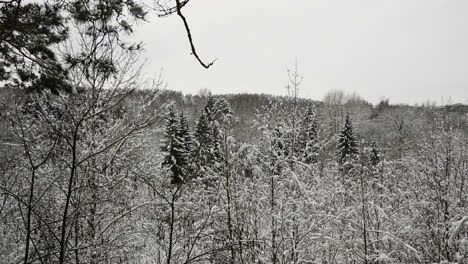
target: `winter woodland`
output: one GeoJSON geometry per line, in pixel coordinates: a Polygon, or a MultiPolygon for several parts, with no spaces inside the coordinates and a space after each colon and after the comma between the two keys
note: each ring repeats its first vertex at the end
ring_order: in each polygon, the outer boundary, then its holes
{"type": "MultiPolygon", "coordinates": [[[[167,90],[162,79],[144,79],[138,59],[139,45],[125,39],[125,33],[131,32],[134,20],[142,19],[145,13],[137,1],[52,1],[48,4],[0,1],[2,42],[0,46],[1,122],[0,155],[0,263],[74,263],[184,264],[199,263],[318,263],[322,264],[343,263],[468,263],[468,107],[461,105],[392,105],[387,99],[374,106],[356,94],[347,94],[341,90],[330,91],[320,102],[300,98],[302,75],[295,69],[284,74],[290,79],[284,96],[254,95],[212,95],[205,91],[197,95],[185,95],[167,90]]],[[[153,11],[162,16],[177,14],[188,1],[176,2],[174,7],[160,5],[153,11]]]]}

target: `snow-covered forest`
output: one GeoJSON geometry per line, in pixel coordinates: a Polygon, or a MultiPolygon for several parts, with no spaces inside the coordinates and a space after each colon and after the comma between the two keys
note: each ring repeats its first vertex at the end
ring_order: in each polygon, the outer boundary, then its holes
{"type": "MultiPolygon", "coordinates": [[[[145,78],[138,57],[140,46],[121,37],[132,31],[132,21],[142,19],[146,13],[137,1],[51,1],[49,4],[0,1],[0,31],[2,38],[0,49],[0,263],[92,263],[165,264],[220,263],[295,263],[375,263],[468,263],[468,106],[459,104],[435,105],[431,104],[411,105],[391,104],[387,99],[373,105],[360,96],[339,90],[330,91],[319,102],[300,97],[302,75],[295,69],[284,74],[290,79],[283,96],[246,94],[212,95],[205,90],[194,96],[168,90],[163,80],[145,78]]],[[[153,11],[164,17],[178,13],[187,27],[192,53],[203,66],[211,67],[198,58],[182,8],[188,1],[176,1],[175,6],[158,6],[153,11]]]]}
{"type": "MultiPolygon", "coordinates": [[[[375,106],[355,97],[316,102],[290,97],[275,97],[259,95],[187,96],[164,90],[128,91],[130,90],[101,90],[94,99],[90,93],[55,95],[49,92],[24,95],[10,94],[3,103],[9,106],[3,119],[1,188],[1,263],[17,263],[25,260],[25,252],[29,251],[27,263],[55,263],[62,252],[65,263],[468,263],[467,157],[468,153],[467,112],[463,106],[436,107],[392,105],[385,101],[375,106]],[[244,110],[243,115],[236,115],[235,105],[244,110]],[[241,103],[253,105],[249,114],[241,103]]],[[[339,98],[340,91],[333,91],[328,97],[339,98]]]]}

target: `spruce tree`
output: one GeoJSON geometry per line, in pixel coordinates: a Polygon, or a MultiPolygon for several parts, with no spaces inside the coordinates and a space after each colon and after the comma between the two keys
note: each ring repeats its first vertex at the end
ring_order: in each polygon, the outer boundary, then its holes
{"type": "Polygon", "coordinates": [[[166,128],[163,145],[162,144],[161,150],[166,153],[163,161],[162,166],[167,168],[171,171],[172,175],[171,183],[176,184],[181,184],[184,180],[185,168],[187,164],[187,155],[183,138],[181,138],[181,133],[179,123],[176,118],[175,113],[173,108],[171,107],[168,114],[166,128]]]}
{"type": "Polygon", "coordinates": [[[213,162],[212,152],[211,151],[213,143],[212,135],[210,131],[210,123],[206,114],[202,112],[197,121],[195,131],[194,137],[196,142],[196,146],[194,149],[193,158],[197,166],[196,167],[197,173],[204,172],[206,167],[211,166],[213,162]]]}
{"type": "Polygon", "coordinates": [[[207,102],[204,108],[204,113],[209,122],[211,122],[215,119],[216,111],[216,100],[210,95],[207,100],[207,102]]]}
{"type": "Polygon", "coordinates": [[[350,119],[349,114],[347,114],[344,126],[339,136],[337,150],[338,148],[338,162],[342,165],[349,159],[353,157],[354,155],[358,154],[357,144],[355,136],[354,136],[352,123],[350,119]]]}
{"type": "Polygon", "coordinates": [[[216,152],[215,151],[217,162],[225,162],[224,149],[224,144],[227,140],[227,135],[230,127],[232,114],[233,113],[229,104],[224,98],[216,100],[215,107],[215,114],[212,128],[213,130],[213,137],[215,141],[214,143],[216,152]]]}
{"type": "Polygon", "coordinates": [[[186,157],[187,155],[187,161],[188,163],[188,158],[193,148],[193,139],[191,134],[190,133],[187,119],[183,112],[181,112],[179,116],[178,132],[178,136],[181,140],[185,154],[186,157]]]}
{"type": "Polygon", "coordinates": [[[230,116],[232,112],[228,103],[224,99],[217,100],[210,96],[197,122],[194,137],[197,144],[196,148],[193,151],[193,157],[197,166],[198,173],[206,172],[207,168],[216,169],[216,165],[223,161],[223,149],[221,126],[226,125],[229,121],[230,116]]]}
{"type": "Polygon", "coordinates": [[[313,105],[309,105],[307,109],[304,117],[301,123],[301,128],[299,134],[299,145],[303,154],[303,161],[309,164],[315,162],[318,150],[318,124],[316,114],[312,106],[313,105]]]}
{"type": "Polygon", "coordinates": [[[371,147],[369,158],[370,162],[373,166],[376,166],[380,161],[380,149],[376,142],[373,142],[370,147],[371,147]]]}
{"type": "Polygon", "coordinates": [[[218,100],[217,100],[215,104],[215,108],[216,110],[214,118],[221,123],[225,123],[223,124],[230,122],[230,119],[233,113],[231,108],[228,102],[223,98],[218,100]]]}
{"type": "Polygon", "coordinates": [[[273,169],[273,173],[277,175],[281,174],[285,166],[284,162],[287,158],[289,154],[288,146],[285,142],[284,138],[285,132],[284,134],[284,129],[281,125],[277,125],[277,127],[273,129],[271,137],[271,155],[272,159],[271,164],[274,165],[273,169]]]}

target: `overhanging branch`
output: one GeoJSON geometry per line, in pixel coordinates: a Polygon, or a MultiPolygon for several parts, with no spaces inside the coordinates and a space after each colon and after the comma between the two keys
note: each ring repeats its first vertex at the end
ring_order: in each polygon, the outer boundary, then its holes
{"type": "Polygon", "coordinates": [[[184,24],[187,34],[191,48],[192,55],[194,56],[203,67],[207,69],[211,67],[214,63],[216,59],[211,62],[207,64],[202,61],[197,53],[192,37],[190,29],[187,21],[185,17],[182,13],[181,11],[182,7],[189,1],[185,1],[181,4],[180,0],[176,0],[176,7],[178,16],[181,18],[184,24]]]}

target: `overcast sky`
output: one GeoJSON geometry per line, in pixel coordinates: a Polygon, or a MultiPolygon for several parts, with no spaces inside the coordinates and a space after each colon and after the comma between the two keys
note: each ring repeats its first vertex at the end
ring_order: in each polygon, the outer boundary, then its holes
{"type": "Polygon", "coordinates": [[[299,96],[321,100],[326,92],[332,89],[341,89],[348,92],[356,92],[373,103],[384,97],[395,103],[419,103],[429,100],[439,103],[451,97],[454,102],[468,103],[468,0],[462,0],[266,0],[193,0],[184,9],[200,56],[206,61],[219,58],[209,70],[202,68],[190,53],[189,45],[180,17],[152,18],[149,23],[140,25],[136,37],[145,43],[145,55],[148,59],[145,71],[149,73],[157,73],[162,67],[169,89],[195,94],[200,88],[208,88],[214,93],[264,93],[286,95],[287,67],[291,67],[297,57],[299,70],[305,76],[299,96]]]}

